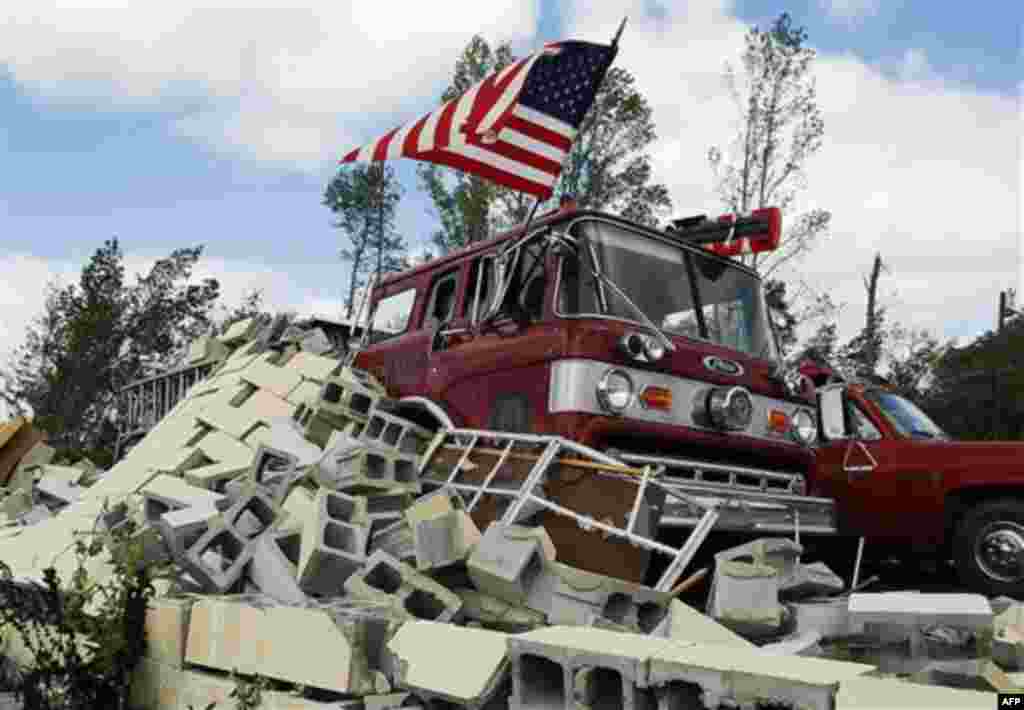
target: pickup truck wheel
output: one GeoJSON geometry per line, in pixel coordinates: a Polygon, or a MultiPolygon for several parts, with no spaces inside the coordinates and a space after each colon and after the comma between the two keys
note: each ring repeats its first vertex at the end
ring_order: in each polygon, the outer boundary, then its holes
{"type": "Polygon", "coordinates": [[[964,583],[973,590],[992,596],[1004,595],[1019,598],[1024,592],[1024,500],[1005,499],[984,503],[970,510],[959,524],[954,542],[954,557],[959,575],[964,583]]]}

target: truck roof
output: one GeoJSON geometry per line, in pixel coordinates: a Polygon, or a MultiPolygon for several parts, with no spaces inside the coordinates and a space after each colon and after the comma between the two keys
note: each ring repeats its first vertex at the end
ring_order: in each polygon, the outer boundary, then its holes
{"type": "MultiPolygon", "coordinates": [[[[487,250],[504,242],[512,240],[524,234],[525,224],[520,224],[490,239],[471,244],[408,270],[390,274],[382,278],[379,287],[386,287],[403,280],[413,278],[425,272],[432,271],[451,263],[487,250]]],[[[582,217],[599,217],[620,223],[631,228],[643,230],[662,237],[671,236],[664,231],[648,227],[609,213],[570,206],[552,210],[537,217],[529,225],[531,231],[554,222],[570,221],[582,217]]],[[[756,275],[751,269],[738,261],[726,258],[702,249],[701,253],[709,257],[723,261],[756,275]]],[[[681,240],[677,240],[681,245],[686,243],[681,240]]],[[[695,248],[699,249],[698,245],[691,245],[695,248]]]]}

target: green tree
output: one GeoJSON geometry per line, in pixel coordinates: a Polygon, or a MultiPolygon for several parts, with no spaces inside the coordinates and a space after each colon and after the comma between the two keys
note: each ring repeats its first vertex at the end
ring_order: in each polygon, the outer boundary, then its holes
{"type": "MultiPolygon", "coordinates": [[[[507,210],[514,204],[526,205],[521,194],[494,184],[481,177],[429,163],[421,163],[416,167],[420,182],[431,198],[440,221],[440,227],[431,237],[431,241],[441,255],[476,241],[486,239],[490,233],[489,217],[496,201],[500,200],[507,210]]],[[[515,59],[508,42],[493,48],[481,36],[474,36],[457,60],[452,81],[441,96],[441,104],[458,97],[491,74],[513,63],[515,59]]]]}
{"type": "MultiPolygon", "coordinates": [[[[805,167],[807,160],[821,148],[825,125],[817,104],[815,82],[810,69],[816,52],[803,44],[808,36],[803,28],[793,28],[790,16],[783,12],[766,32],[753,26],[746,35],[741,77],[731,65],[726,64],[725,79],[740,116],[740,129],[728,149],[715,146],[709,149],[708,158],[720,198],[729,211],[743,213],[762,207],[776,206],[788,213],[800,189],[806,185],[805,167]]],[[[776,252],[744,256],[749,264],[768,276],[782,264],[811,250],[828,229],[832,215],[827,210],[815,209],[798,216],[792,226],[787,227],[776,252]]]]}
{"type": "Polygon", "coordinates": [[[358,165],[338,173],[327,186],[322,203],[336,215],[334,226],[346,233],[350,245],[340,250],[341,259],[352,264],[347,296],[345,302],[346,318],[352,318],[358,305],[357,295],[365,288],[367,275],[401,270],[401,257],[405,250],[404,242],[394,229],[397,207],[403,193],[392,168],[379,162],[366,165],[358,165]]]}
{"type": "Polygon", "coordinates": [[[839,357],[850,373],[862,378],[871,378],[877,376],[886,343],[888,339],[888,333],[885,324],[885,307],[879,304],[877,296],[879,279],[883,271],[887,271],[880,254],[876,254],[874,259],[870,277],[863,279],[867,297],[866,302],[865,323],[861,331],[840,350],[839,357]]]}
{"type": "Polygon", "coordinates": [[[8,370],[0,375],[0,397],[17,414],[34,414],[36,425],[50,433],[52,444],[66,451],[82,452],[107,445],[114,429],[111,423],[119,390],[129,382],[156,374],[170,365],[188,342],[209,330],[211,311],[220,291],[216,279],[206,279],[200,284],[188,283],[193,269],[202,252],[202,247],[179,249],[157,261],[146,275],[138,277],[135,284],[127,283],[121,248],[117,239],[111,239],[98,249],[82,270],[78,283],[61,287],[51,284],[43,312],[28,328],[24,344],[15,351],[8,370]]]}

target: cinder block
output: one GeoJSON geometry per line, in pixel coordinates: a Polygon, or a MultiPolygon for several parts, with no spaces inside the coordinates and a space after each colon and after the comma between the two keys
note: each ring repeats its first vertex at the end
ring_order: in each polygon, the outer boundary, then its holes
{"type": "Polygon", "coordinates": [[[793,635],[775,643],[765,645],[760,647],[763,652],[784,655],[796,655],[810,657],[821,657],[824,653],[820,645],[821,635],[818,631],[808,631],[793,635]]]}
{"type": "Polygon", "coordinates": [[[145,656],[150,659],[179,669],[184,666],[185,654],[191,608],[194,600],[187,597],[179,598],[157,598],[150,601],[146,613],[145,622],[146,644],[145,656]]]}
{"type": "Polygon", "coordinates": [[[497,691],[507,676],[506,645],[511,637],[499,632],[461,627],[456,625],[422,621],[412,621],[401,626],[386,645],[389,668],[393,669],[393,680],[396,686],[408,689],[420,697],[460,704],[473,709],[481,708],[492,698],[498,695],[497,691]],[[457,663],[453,663],[451,655],[438,651],[441,649],[460,649],[457,663]]]}
{"type": "Polygon", "coordinates": [[[403,453],[414,455],[422,455],[434,436],[432,432],[405,419],[374,408],[369,417],[367,424],[361,435],[362,440],[397,449],[403,453]]]}
{"type": "Polygon", "coordinates": [[[211,521],[206,532],[187,550],[181,559],[181,563],[192,576],[209,592],[220,594],[227,593],[240,582],[253,554],[252,547],[222,518],[211,521]]]}
{"type": "Polygon", "coordinates": [[[668,614],[651,635],[667,638],[670,640],[686,642],[723,644],[748,649],[757,648],[754,644],[700,612],[690,607],[677,599],[673,599],[668,608],[668,614]]]}
{"type": "Polygon", "coordinates": [[[527,608],[515,606],[495,597],[490,596],[476,590],[464,587],[458,587],[453,590],[462,600],[462,613],[464,617],[481,623],[487,628],[508,633],[519,633],[531,630],[546,624],[546,615],[542,612],[527,608]]]}
{"type": "Polygon", "coordinates": [[[925,685],[889,678],[859,677],[841,681],[835,698],[835,710],[878,710],[882,708],[927,708],[937,710],[986,710],[995,706],[997,695],[991,692],[983,692],[925,685]]]}
{"type": "Polygon", "coordinates": [[[279,526],[280,530],[296,530],[301,531],[308,521],[315,519],[315,494],[301,485],[297,485],[290,490],[281,506],[283,512],[287,513],[288,517],[283,520],[279,526]]]}
{"type": "Polygon", "coordinates": [[[910,677],[912,681],[924,684],[991,692],[1013,692],[1017,690],[1005,673],[989,659],[965,659],[964,660],[932,661],[921,670],[910,677]]]}
{"type": "Polygon", "coordinates": [[[845,582],[822,562],[808,564],[798,563],[788,577],[780,580],[779,588],[780,598],[789,600],[803,598],[811,596],[829,596],[841,593],[845,588],[845,582]]]}
{"type": "Polygon", "coordinates": [[[190,624],[186,659],[189,663],[228,671],[235,668],[242,674],[254,674],[340,693],[362,694],[376,691],[373,656],[387,630],[391,618],[375,616],[371,610],[362,610],[359,615],[345,615],[321,608],[255,605],[236,600],[205,598],[194,603],[190,624]]]}
{"type": "Polygon", "coordinates": [[[760,705],[795,707],[810,710],[830,710],[835,707],[834,695],[837,684],[875,670],[874,666],[839,661],[764,653],[759,649],[750,650],[718,644],[699,644],[689,645],[673,644],[650,653],[648,664],[647,686],[657,686],[675,682],[693,684],[702,690],[701,701],[708,707],[730,706],[753,707],[760,705]]]}
{"type": "Polygon", "coordinates": [[[159,474],[144,485],[140,490],[144,500],[144,520],[155,523],[164,513],[191,506],[226,507],[225,496],[203,488],[191,485],[177,476],[166,474],[159,474]]]}
{"type": "Polygon", "coordinates": [[[340,368],[340,363],[337,359],[326,357],[313,353],[300,351],[290,358],[287,367],[297,372],[307,379],[323,382],[336,370],[340,368]]]}
{"type": "Polygon", "coordinates": [[[251,540],[272,527],[281,515],[282,511],[270,497],[259,488],[258,484],[250,482],[239,498],[225,513],[224,517],[239,535],[245,540],[251,540]]]}
{"type": "Polygon", "coordinates": [[[255,334],[259,326],[259,321],[254,318],[249,318],[234,323],[229,327],[227,331],[218,338],[221,342],[231,347],[235,347],[252,338],[255,334]]]}
{"type": "Polygon", "coordinates": [[[455,563],[464,561],[472,549],[482,538],[481,533],[469,515],[464,511],[458,510],[441,516],[418,522],[413,532],[413,536],[417,568],[422,571],[439,569],[455,563]]]}
{"type": "Polygon", "coordinates": [[[221,517],[220,512],[214,507],[196,506],[172,511],[162,514],[157,522],[157,526],[173,555],[180,563],[183,559],[186,551],[194,545],[207,531],[214,520],[221,517]]]}
{"type": "Polygon", "coordinates": [[[220,431],[213,431],[202,438],[197,445],[210,461],[220,463],[233,463],[243,467],[250,465],[254,451],[237,439],[220,431]]]}
{"type": "Polygon", "coordinates": [[[365,568],[349,577],[344,584],[345,592],[357,598],[390,602],[400,614],[413,618],[435,621],[447,622],[456,618],[461,610],[462,602],[458,596],[436,582],[382,551],[376,551],[366,562],[365,568]]]}
{"type": "Polygon", "coordinates": [[[18,524],[25,526],[31,526],[53,517],[53,513],[44,505],[36,505],[18,517],[18,524]]]}
{"type": "Polygon", "coordinates": [[[5,516],[7,520],[13,520],[32,508],[32,497],[30,491],[18,489],[12,491],[0,501],[0,512],[5,516]]]}
{"type": "Polygon", "coordinates": [[[74,485],[62,480],[44,477],[36,483],[35,490],[38,495],[46,502],[52,505],[64,506],[75,502],[81,498],[83,489],[80,486],[74,485]]]}
{"type": "Polygon", "coordinates": [[[335,489],[354,495],[361,495],[398,490],[419,493],[420,485],[418,478],[415,457],[378,448],[364,447],[347,453],[347,458],[338,462],[338,475],[334,482],[335,489]]]}
{"type": "Polygon", "coordinates": [[[255,539],[249,575],[253,583],[265,594],[284,604],[303,605],[308,598],[298,585],[297,578],[301,549],[301,533],[296,531],[271,531],[255,539]]]}
{"type": "Polygon", "coordinates": [[[302,530],[302,555],[298,568],[300,587],[309,594],[324,595],[336,594],[348,578],[359,570],[366,560],[367,531],[363,528],[335,521],[323,515],[317,515],[314,520],[306,523],[302,530]]]}
{"type": "Polygon", "coordinates": [[[84,470],[75,466],[68,466],[48,464],[41,466],[38,477],[39,481],[49,479],[53,481],[61,481],[70,485],[81,485],[85,472],[84,470]]]}
{"type": "Polygon", "coordinates": [[[371,532],[372,537],[369,546],[369,553],[373,553],[378,550],[382,550],[399,560],[408,564],[416,564],[415,546],[412,531],[407,522],[404,518],[387,526],[371,532]]]}
{"type": "Polygon", "coordinates": [[[187,362],[191,365],[206,361],[223,359],[227,357],[229,350],[223,343],[210,336],[202,336],[192,341],[190,345],[187,358],[187,362]]]}
{"type": "Polygon", "coordinates": [[[520,526],[505,526],[495,522],[490,525],[468,559],[467,566],[474,585],[481,591],[516,605],[525,604],[530,587],[543,572],[544,560],[554,560],[554,547],[544,528],[531,529],[520,526]]]}
{"type": "Polygon", "coordinates": [[[746,635],[758,635],[777,630],[783,621],[782,608],[778,602],[778,572],[776,568],[763,564],[732,561],[716,563],[715,578],[709,604],[711,616],[721,623],[746,635]]]}
{"type": "Polygon", "coordinates": [[[346,367],[338,375],[326,378],[317,404],[327,413],[345,418],[356,417],[367,419],[379,400],[386,395],[385,388],[368,373],[354,368],[346,367]]]}
{"type": "Polygon", "coordinates": [[[301,428],[289,417],[273,417],[267,421],[267,426],[262,426],[253,431],[246,439],[246,443],[254,448],[264,447],[269,450],[286,453],[295,463],[295,467],[305,467],[319,462],[324,457],[324,452],[320,447],[306,439],[301,428]]]}
{"type": "Polygon", "coordinates": [[[273,365],[266,362],[256,362],[245,369],[240,376],[246,381],[261,389],[266,390],[282,399],[286,399],[290,392],[302,382],[301,374],[292,369],[273,365]]]}
{"type": "Polygon", "coordinates": [[[183,473],[184,480],[193,486],[206,489],[216,493],[223,494],[226,484],[246,471],[247,465],[234,462],[223,462],[210,464],[189,470],[183,473]]]}
{"type": "Polygon", "coordinates": [[[945,625],[957,628],[982,629],[992,628],[993,614],[988,601],[984,596],[976,594],[924,594],[913,592],[886,592],[882,593],[853,593],[849,599],[849,614],[852,623],[877,623],[916,627],[945,625]]]}

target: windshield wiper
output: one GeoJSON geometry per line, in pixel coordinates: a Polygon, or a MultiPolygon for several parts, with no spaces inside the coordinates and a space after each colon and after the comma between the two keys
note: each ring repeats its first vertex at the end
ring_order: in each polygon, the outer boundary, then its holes
{"type": "Polygon", "coordinates": [[[626,294],[611,278],[595,270],[588,265],[588,268],[596,279],[608,286],[615,292],[639,315],[641,319],[648,328],[656,333],[667,350],[674,352],[678,350],[669,338],[626,294]]]}

